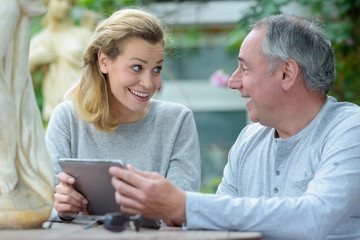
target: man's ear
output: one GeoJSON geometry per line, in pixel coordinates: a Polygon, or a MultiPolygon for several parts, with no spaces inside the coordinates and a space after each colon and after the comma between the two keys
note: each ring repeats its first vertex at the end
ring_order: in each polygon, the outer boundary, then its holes
{"type": "Polygon", "coordinates": [[[280,70],[281,70],[282,77],[281,84],[284,91],[289,91],[296,83],[298,77],[300,73],[300,69],[299,66],[296,61],[292,59],[289,59],[282,63],[280,70]]]}
{"type": "Polygon", "coordinates": [[[109,59],[108,58],[102,51],[99,51],[98,54],[98,62],[100,69],[102,73],[107,74],[108,72],[109,59]]]}

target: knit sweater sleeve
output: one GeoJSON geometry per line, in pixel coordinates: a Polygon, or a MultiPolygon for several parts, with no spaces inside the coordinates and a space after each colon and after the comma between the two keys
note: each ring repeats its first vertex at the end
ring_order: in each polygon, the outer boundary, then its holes
{"type": "Polygon", "coordinates": [[[194,118],[192,113],[188,108],[183,115],[174,144],[172,151],[169,168],[167,174],[167,178],[177,186],[183,190],[188,191],[200,191],[200,175],[201,171],[200,160],[200,154],[198,136],[194,118]]]}
{"type": "Polygon", "coordinates": [[[58,159],[61,157],[71,157],[71,138],[70,129],[73,127],[70,127],[71,123],[74,120],[68,121],[74,118],[73,113],[73,109],[71,103],[67,101],[62,103],[57,106],[52,114],[51,118],[47,127],[46,132],[45,138],[47,147],[53,164],[56,175],[63,171],[58,163],[58,159]]]}

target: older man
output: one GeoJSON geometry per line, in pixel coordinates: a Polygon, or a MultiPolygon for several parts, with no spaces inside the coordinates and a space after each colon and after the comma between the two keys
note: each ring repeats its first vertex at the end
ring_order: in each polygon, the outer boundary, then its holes
{"type": "Polygon", "coordinates": [[[149,218],[163,218],[167,223],[182,224],[189,229],[214,229],[246,231],[260,231],[266,239],[360,239],[360,108],[354,104],[336,101],[333,97],[328,96],[335,79],[335,57],[329,40],[324,32],[314,24],[294,15],[277,15],[265,18],[254,24],[241,47],[238,59],[239,64],[228,83],[229,88],[239,90],[243,98],[250,98],[246,105],[250,118],[254,123],[244,128],[230,151],[222,182],[218,188],[217,194],[205,194],[181,191],[158,174],[138,171],[129,166],[128,170],[112,167],[109,172],[114,176],[112,182],[116,190],[116,199],[123,212],[131,214],[140,213],[149,218]]]}

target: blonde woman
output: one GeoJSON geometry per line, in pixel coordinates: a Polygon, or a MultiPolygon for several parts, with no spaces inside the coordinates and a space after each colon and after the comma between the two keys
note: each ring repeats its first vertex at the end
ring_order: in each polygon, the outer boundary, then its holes
{"type": "Polygon", "coordinates": [[[152,99],[153,95],[158,91],[161,85],[161,71],[164,60],[164,43],[165,33],[159,21],[154,17],[139,9],[124,9],[116,12],[98,26],[85,52],[83,59],[84,66],[81,79],[67,94],[66,101],[57,106],[50,120],[47,130],[46,141],[60,184],[56,186],[56,190],[54,207],[60,216],[65,213],[76,213],[86,211],[87,201],[81,194],[72,188],[75,179],[62,172],[57,160],[62,157],[83,158],[120,158],[139,169],[158,172],[164,176],[182,190],[193,191],[200,191],[200,156],[197,132],[192,112],[186,106],[152,99]]]}

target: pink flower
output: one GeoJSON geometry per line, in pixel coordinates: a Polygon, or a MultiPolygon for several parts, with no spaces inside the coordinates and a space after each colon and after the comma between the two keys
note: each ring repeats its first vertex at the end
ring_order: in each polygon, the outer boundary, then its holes
{"type": "Polygon", "coordinates": [[[210,79],[209,79],[212,85],[216,86],[227,87],[227,83],[229,79],[230,76],[227,74],[221,69],[220,69],[216,71],[210,76],[210,79]]]}
{"type": "Polygon", "coordinates": [[[351,38],[350,38],[345,41],[346,43],[346,45],[351,46],[355,45],[354,44],[354,40],[351,38]]]}

